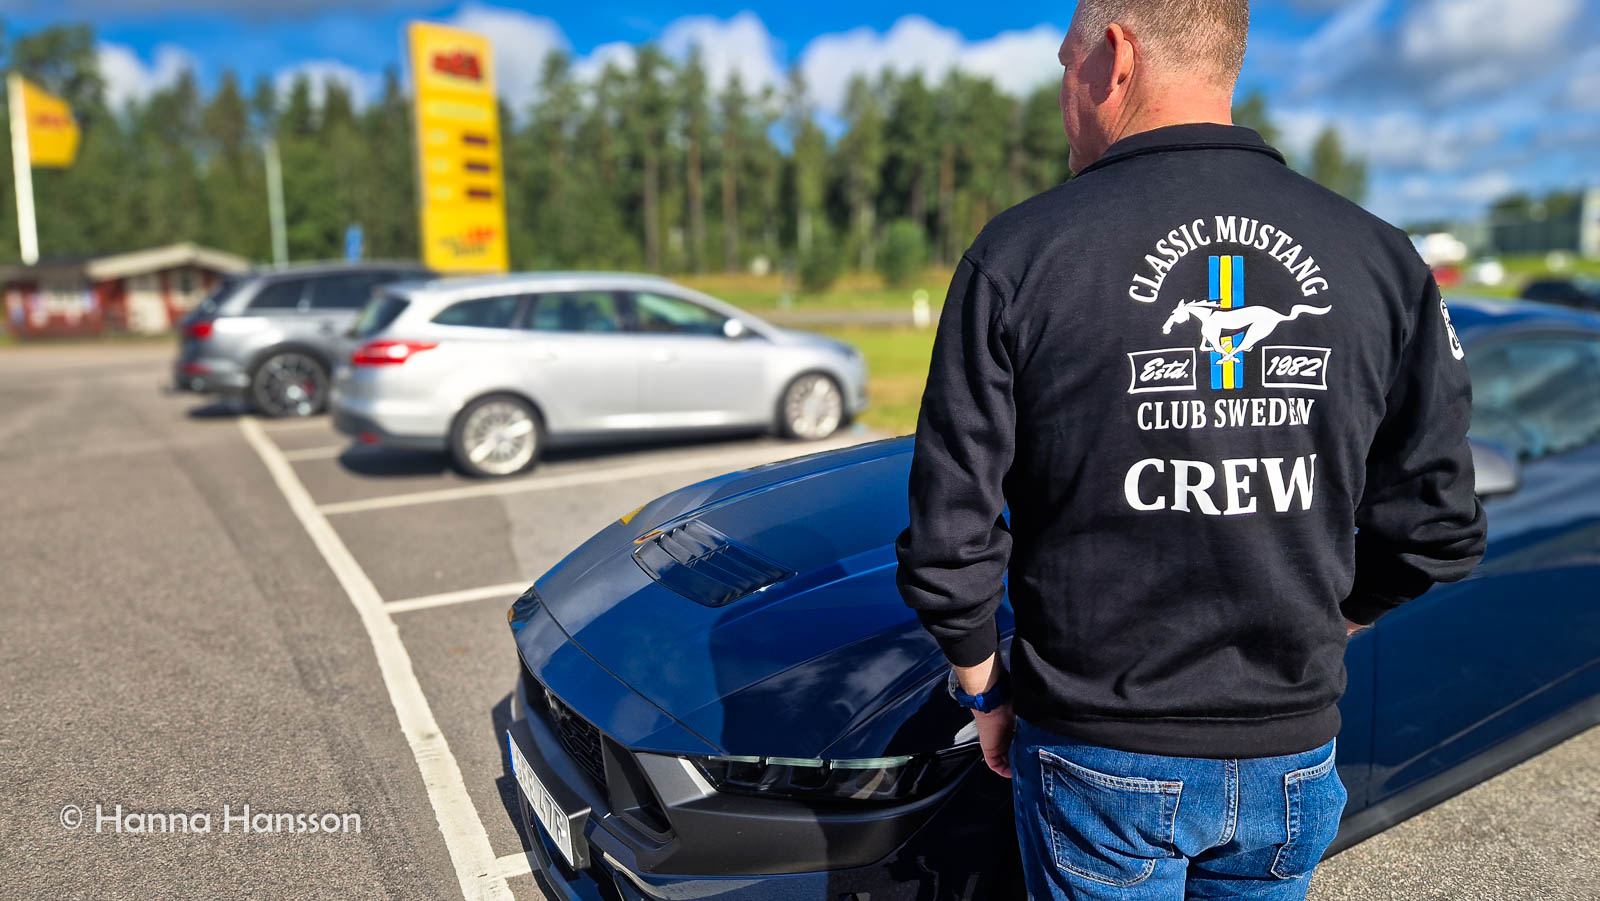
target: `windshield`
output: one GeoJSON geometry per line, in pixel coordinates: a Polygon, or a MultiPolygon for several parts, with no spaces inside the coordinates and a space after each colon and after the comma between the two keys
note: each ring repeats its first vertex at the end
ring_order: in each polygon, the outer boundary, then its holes
{"type": "Polygon", "coordinates": [[[361,310],[350,333],[357,338],[367,338],[385,329],[394,322],[409,304],[407,300],[400,296],[392,294],[382,294],[369,301],[361,310]]]}

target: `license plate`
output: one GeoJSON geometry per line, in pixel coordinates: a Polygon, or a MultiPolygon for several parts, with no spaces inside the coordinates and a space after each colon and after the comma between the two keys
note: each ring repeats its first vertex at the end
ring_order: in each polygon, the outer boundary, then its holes
{"type": "Polygon", "coordinates": [[[578,867],[575,839],[571,832],[571,819],[535,775],[513,737],[507,732],[507,737],[514,776],[524,796],[532,808],[537,819],[570,866],[578,867]]]}

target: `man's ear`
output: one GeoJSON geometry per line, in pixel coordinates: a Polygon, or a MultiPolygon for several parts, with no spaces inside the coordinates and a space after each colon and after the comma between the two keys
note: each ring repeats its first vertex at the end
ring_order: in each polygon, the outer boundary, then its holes
{"type": "Polygon", "coordinates": [[[1137,55],[1134,44],[1127,32],[1119,24],[1113,23],[1106,28],[1105,40],[1107,47],[1111,52],[1110,91],[1115,92],[1125,90],[1131,81],[1137,55]]]}

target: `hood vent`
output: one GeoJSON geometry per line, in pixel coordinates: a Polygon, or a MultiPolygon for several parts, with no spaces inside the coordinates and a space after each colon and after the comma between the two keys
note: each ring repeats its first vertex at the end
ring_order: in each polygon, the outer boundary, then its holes
{"type": "Polygon", "coordinates": [[[730,604],[793,576],[794,572],[764,557],[698,520],[692,520],[645,538],[632,555],[637,564],[658,583],[683,596],[710,607],[718,607],[730,604]]]}

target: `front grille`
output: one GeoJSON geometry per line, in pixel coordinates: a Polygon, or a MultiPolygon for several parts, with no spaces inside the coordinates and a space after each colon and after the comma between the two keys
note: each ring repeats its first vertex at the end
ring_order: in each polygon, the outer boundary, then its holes
{"type": "Polygon", "coordinates": [[[563,747],[578,765],[595,780],[597,785],[604,788],[606,783],[601,734],[595,726],[579,716],[558,698],[547,691],[546,696],[550,721],[563,747]]]}
{"type": "Polygon", "coordinates": [[[549,726],[570,758],[593,779],[597,786],[604,789],[606,785],[605,770],[601,734],[597,727],[580,716],[533,676],[524,663],[523,670],[530,713],[537,716],[549,726]]]}

